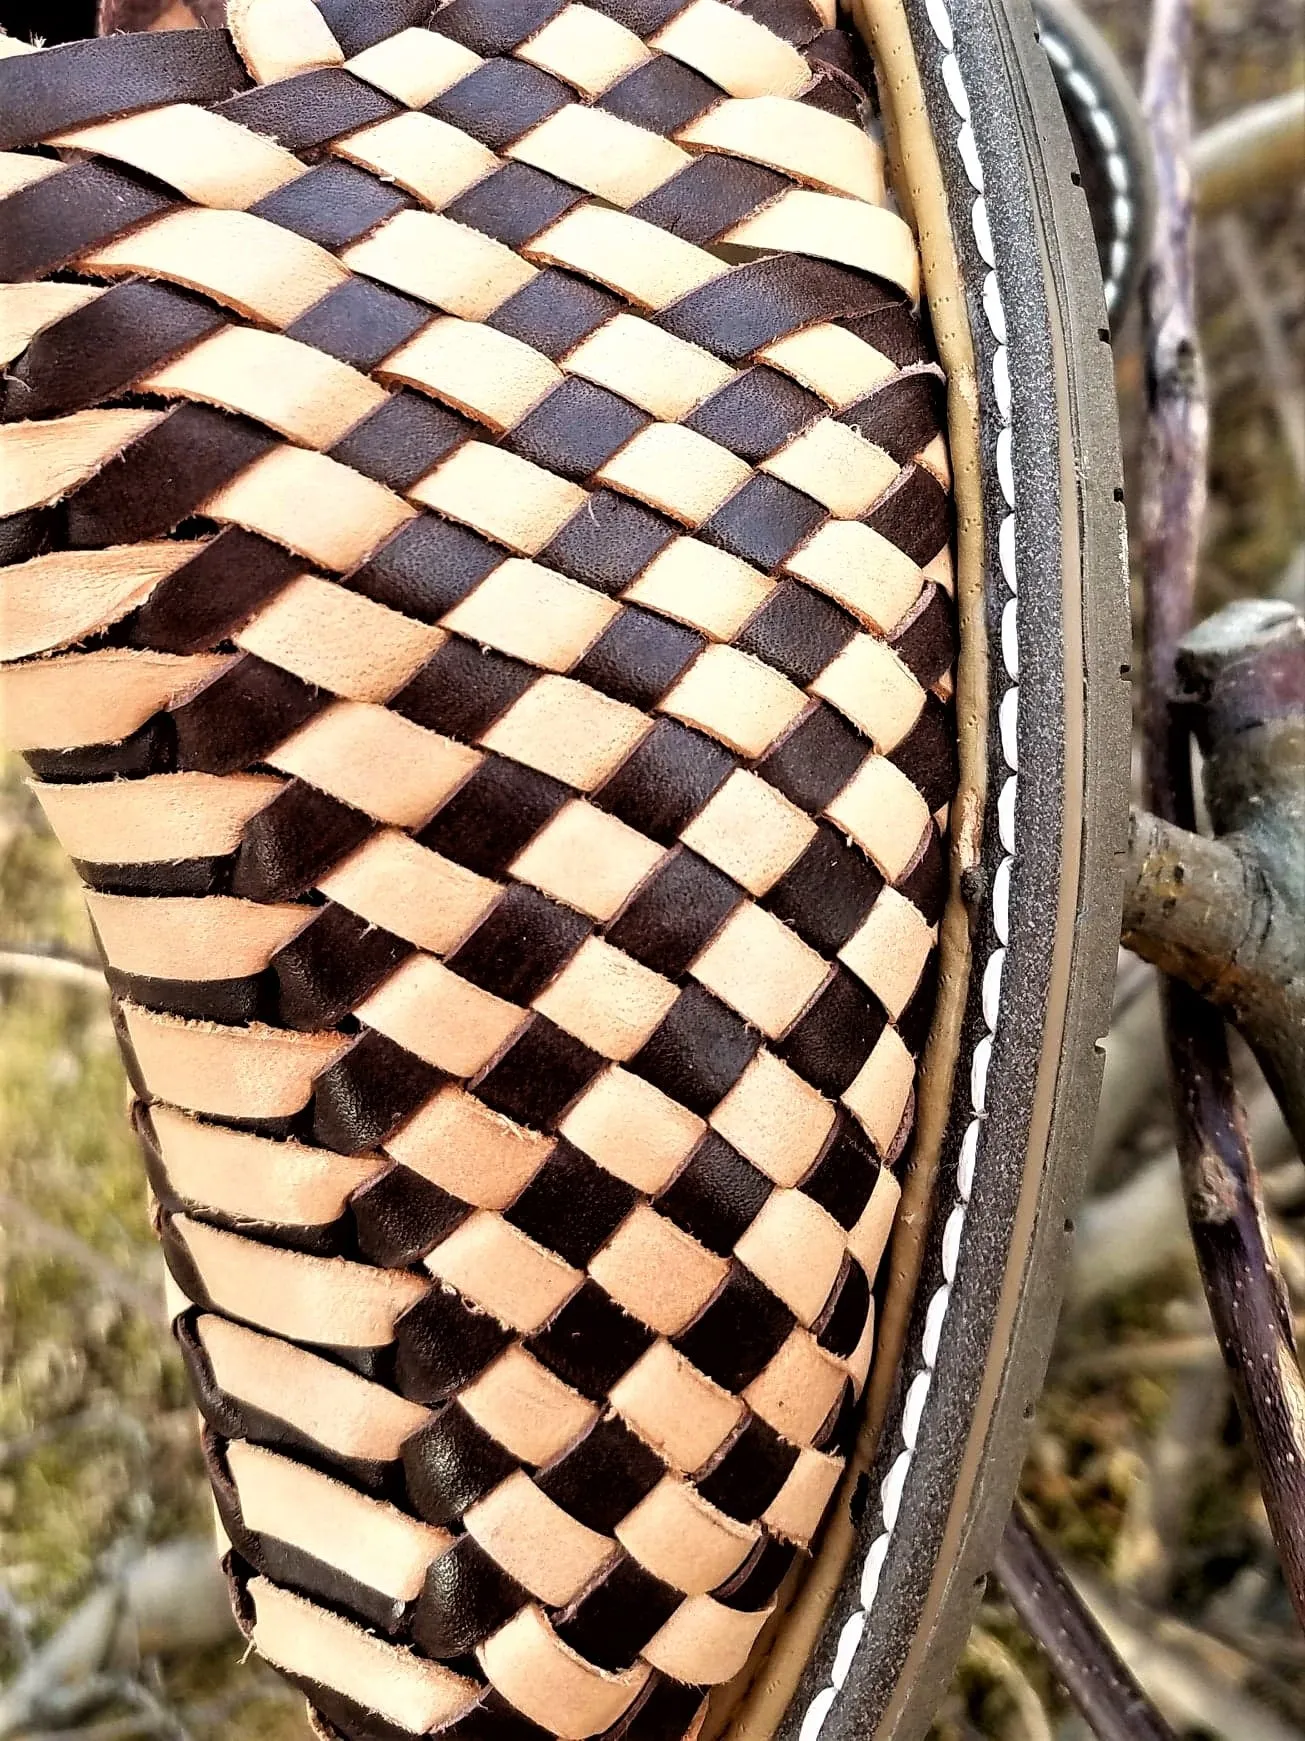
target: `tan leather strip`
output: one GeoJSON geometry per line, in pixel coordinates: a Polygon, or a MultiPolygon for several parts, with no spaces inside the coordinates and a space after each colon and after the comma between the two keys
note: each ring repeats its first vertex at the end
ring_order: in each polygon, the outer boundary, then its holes
{"type": "Polygon", "coordinates": [[[169,280],[204,292],[244,314],[274,328],[284,327],[345,280],[348,274],[325,249],[249,213],[190,207],[168,214],[83,256],[82,268],[103,276],[140,275],[169,280]]]}
{"type": "Polygon", "coordinates": [[[363,702],[385,702],[406,684],[447,639],[440,629],[410,619],[365,597],[311,574],[293,580],[235,634],[236,645],[342,698],[363,702]]]}
{"type": "Polygon", "coordinates": [[[593,97],[608,89],[622,77],[654,57],[641,38],[618,21],[581,4],[569,4],[556,14],[545,27],[516,50],[517,57],[574,85],[584,94],[593,97]]]}
{"type": "Polygon", "coordinates": [[[243,60],[258,83],[268,83],[319,67],[343,64],[344,54],[313,0],[227,0],[226,22],[243,60]]]}
{"type": "Polygon", "coordinates": [[[481,62],[481,57],[461,44],[430,30],[413,27],[384,38],[346,62],[349,70],[414,109],[419,109],[473,71],[481,62]]]}
{"type": "Polygon", "coordinates": [[[563,379],[561,371],[548,359],[519,340],[477,322],[445,317],[437,319],[388,357],[378,371],[381,377],[420,387],[486,423],[497,433],[514,426],[563,379]]]}
{"type": "Polygon", "coordinates": [[[589,1273],[607,1293],[641,1322],[669,1338],[687,1327],[700,1313],[725,1280],[729,1270],[728,1262],[712,1253],[647,1204],[639,1203],[589,1265],[589,1273]]]}
{"type": "Polygon", "coordinates": [[[773,1604],[754,1612],[726,1607],[708,1595],[688,1597],[644,1648],[644,1659],[673,1679],[693,1684],[716,1685],[733,1677],[743,1667],[773,1604]]]}
{"type": "Polygon", "coordinates": [[[580,800],[567,804],[535,837],[511,865],[512,874],[595,919],[611,919],[663,859],[666,851],[621,821],[580,800]]]}
{"type": "Polygon", "coordinates": [[[517,1471],[464,1514],[467,1532],[493,1560],[535,1596],[553,1606],[564,1606],[590,1583],[604,1563],[615,1554],[615,1542],[586,1526],[543,1494],[523,1471],[517,1471]]]}
{"type": "Polygon", "coordinates": [[[717,0],[695,0],[650,39],[654,47],[697,70],[737,98],[767,94],[793,96],[809,81],[810,69],[795,49],[752,19],[717,0]]]}
{"type": "Polygon", "coordinates": [[[436,214],[402,211],[368,237],[346,249],[340,257],[347,268],[418,297],[451,314],[470,320],[482,320],[535,277],[534,267],[500,243],[436,214]]]}
{"type": "Polygon", "coordinates": [[[735,370],[708,351],[662,331],[636,315],[619,312],[563,359],[566,371],[616,391],[651,414],[673,422],[734,377],[735,370]]]}
{"type": "Polygon", "coordinates": [[[374,1156],[346,1157],[295,1142],[280,1142],[202,1122],[164,1104],[152,1108],[150,1116],[169,1183],[187,1203],[234,1217],[295,1226],[324,1226],[343,1216],[352,1193],[385,1168],[384,1159],[374,1156]]]}
{"type": "Polygon", "coordinates": [[[85,654],[51,658],[0,668],[0,712],[8,744],[16,750],[41,749],[53,750],[122,741],[159,711],[179,702],[227,669],[233,660],[226,654],[177,655],[108,648],[85,654]]]}
{"type": "Polygon", "coordinates": [[[437,212],[499,167],[499,160],[492,152],[461,130],[422,112],[410,112],[392,117],[340,140],[333,147],[335,154],[371,170],[411,192],[437,212]]]}
{"type": "Polygon", "coordinates": [[[279,1419],[338,1454],[367,1461],[392,1461],[399,1456],[403,1443],[429,1419],[429,1411],[339,1365],[280,1340],[209,1314],[199,1315],[196,1333],[211,1363],[219,1387],[241,1401],[279,1419]]]}
{"type": "Polygon", "coordinates": [[[757,352],[758,360],[779,369],[829,402],[838,411],[862,398],[897,373],[897,366],[887,357],[848,329],[823,321],[783,337],[757,352]]]}
{"type": "Polygon", "coordinates": [[[629,602],[644,605],[668,617],[699,629],[715,640],[730,641],[772,593],[775,584],[739,558],[714,549],[698,540],[684,537],[667,545],[622,596],[629,602]]]}
{"type": "Polygon", "coordinates": [[[882,154],[869,135],[846,118],[778,96],[760,96],[723,101],[681,130],[676,136],[681,143],[711,148],[774,168],[829,192],[845,194],[874,205],[882,204],[884,193],[882,154]]]}
{"type": "Polygon", "coordinates": [[[99,286],[77,283],[51,282],[41,283],[0,285],[0,365],[8,363],[20,355],[35,334],[103,293],[99,286]]]}
{"type": "Polygon", "coordinates": [[[432,1661],[386,1643],[328,1611],[315,1606],[260,1577],[251,1580],[247,1590],[255,1616],[252,1635],[255,1646],[268,1661],[298,1675],[336,1687],[359,1705],[414,1733],[425,1733],[453,1721],[476,1701],[478,1687],[432,1661]]]}
{"type": "Polygon", "coordinates": [[[0,427],[0,518],[54,502],[99,470],[111,457],[161,420],[160,412],[122,409],[93,409],[50,421],[0,427]]]}
{"type": "Polygon", "coordinates": [[[669,1342],[658,1339],[612,1388],[612,1404],[630,1426],[682,1473],[691,1474],[699,1470],[735,1430],[745,1411],[737,1398],[710,1381],[672,1348],[669,1342]]]}
{"type": "Polygon", "coordinates": [[[426,1260],[426,1267],[438,1281],[453,1286],[477,1307],[524,1334],[543,1325],[582,1283],[583,1276],[562,1259],[538,1246],[496,1213],[479,1209],[444,1240],[426,1260]]]}
{"type": "Polygon", "coordinates": [[[73,552],[58,551],[0,570],[0,658],[17,659],[67,646],[107,626],[144,601],[163,578],[194,556],[202,545],[179,541],[73,552]]]}
{"type": "Polygon", "coordinates": [[[392,1506],[364,1496],[316,1470],[253,1445],[236,1442],[227,1447],[226,1456],[246,1528],[275,1537],[398,1601],[411,1601],[419,1594],[428,1566],[451,1546],[452,1538],[443,1530],[415,1521],[392,1506]]]}
{"type": "Polygon", "coordinates": [[[854,1080],[842,1096],[843,1102],[854,1111],[877,1145],[885,1152],[890,1148],[908,1106],[915,1077],[915,1062],[893,1027],[887,1027],[854,1080]]]}
{"type": "Polygon", "coordinates": [[[808,189],[793,189],[727,231],[721,240],[725,243],[762,249],[803,253],[874,273],[898,285],[913,302],[919,297],[919,264],[913,237],[903,220],[888,209],[849,202],[808,189]]]}
{"type": "Polygon", "coordinates": [[[598,1410],[528,1354],[519,1344],[514,1344],[458,1395],[459,1403],[479,1426],[524,1462],[538,1466],[549,1463],[582,1435],[598,1416],[598,1410]]]}
{"type": "Polygon", "coordinates": [[[357,565],[414,514],[414,510],[387,488],[322,454],[284,446],[272,449],[207,499],[201,511],[214,518],[233,522],[272,539],[328,569],[342,572],[357,565]]]}
{"type": "Polygon", "coordinates": [[[659,704],[659,709],[721,741],[750,760],[757,759],[806,712],[809,702],[801,690],[773,667],[732,647],[717,644],[704,650],[659,704]]]}
{"type": "Polygon", "coordinates": [[[166,978],[203,980],[247,977],[261,972],[275,954],[314,916],[314,909],[300,905],[259,904],[226,896],[137,898],[87,891],[87,905],[110,965],[129,973],[166,978]]]}
{"type": "Polygon", "coordinates": [[[358,850],[318,880],[320,891],[364,918],[436,955],[448,952],[484,916],[499,897],[499,885],[423,847],[398,829],[383,829],[372,835],[358,850]]]}
{"type": "Polygon", "coordinates": [[[318,1344],[364,1348],[383,1346],[392,1340],[395,1319],[426,1292],[427,1284],[413,1275],[267,1246],[180,1215],[173,1218],[173,1228],[186,1248],[212,1301],[220,1309],[282,1337],[318,1344]]]}
{"type": "Polygon", "coordinates": [[[358,1018],[442,1071],[467,1079],[478,1074],[528,1020],[528,1012],[469,983],[427,955],[412,956],[375,991],[357,1005],[358,1018]]]}
{"type": "Polygon", "coordinates": [[[818,1156],[834,1123],[835,1111],[829,1102],[773,1054],[763,1047],[711,1115],[709,1124],[778,1185],[795,1185],[818,1156]]]}
{"type": "Polygon", "coordinates": [[[411,499],[469,526],[520,555],[538,555],[587,500],[585,490],[517,456],[475,440],[459,447],[448,459],[407,491],[411,499]]]}
{"type": "Polygon", "coordinates": [[[642,1192],[653,1194],[665,1186],[699,1141],[705,1128],[701,1118],[640,1077],[616,1067],[600,1073],[570,1108],[559,1126],[560,1133],[607,1171],[642,1192]]]}
{"type": "Polygon", "coordinates": [[[434,1096],[388,1140],[388,1150],[399,1161],[462,1200],[487,1209],[507,1208],[543,1164],[553,1145],[550,1138],[517,1125],[452,1084],[434,1096]]]}
{"type": "Polygon", "coordinates": [[[687,1594],[704,1594],[726,1580],[742,1564],[761,1534],[758,1528],[727,1517],[702,1498],[691,1484],[667,1475],[616,1527],[615,1533],[622,1546],[651,1573],[687,1594]]]}
{"type": "Polygon", "coordinates": [[[243,211],[284,184],[305,174],[305,168],[295,156],[272,141],[211,112],[189,104],[176,104],[78,128],[53,137],[50,143],[123,162],[175,188],[198,206],[243,211]]]}
{"type": "Polygon", "coordinates": [[[550,1727],[566,1741],[585,1741],[615,1723],[634,1701],[651,1671],[643,1660],[621,1675],[609,1674],[594,1667],[561,1642],[538,1607],[526,1606],[478,1649],[477,1656],[488,1678],[524,1715],[550,1727]]]}
{"type": "Polygon", "coordinates": [[[922,583],[921,570],[900,550],[864,523],[834,520],[824,524],[807,544],[785,559],[786,569],[836,600],[868,626],[886,634],[898,624],[918,598],[922,583]]]}
{"type": "Polygon", "coordinates": [[[124,1010],[128,1032],[151,1095],[196,1112],[237,1119],[281,1118],[299,1111],[310,1097],[315,1076],[347,1049],[348,1039],[338,1034],[300,1034],[253,1024],[243,1029],[186,1021],[126,1003],[124,1010]]]}
{"type": "Polygon", "coordinates": [[[151,776],[125,784],[38,784],[34,788],[53,830],[71,857],[109,863],[155,862],[225,855],[238,847],[246,823],[276,797],[284,783],[271,775],[255,774],[222,777],[200,773],[151,776]]]}
{"type": "Polygon", "coordinates": [[[480,759],[474,750],[424,729],[385,708],[353,701],[334,702],[283,742],[268,758],[273,766],[297,776],[382,821],[402,827],[420,826],[474,769],[480,759]]]}
{"type": "Polygon", "coordinates": [[[209,402],[252,417],[303,445],[323,450],[335,444],[352,425],[386,401],[385,391],[369,377],[307,345],[253,328],[228,325],[137,383],[142,391],[209,402]]]}
{"type": "Polygon", "coordinates": [[[531,242],[524,251],[534,261],[565,267],[617,290],[635,304],[657,311],[722,274],[727,267],[706,251],[630,215],[589,204],[572,211],[531,242]]]}
{"type": "Polygon", "coordinates": [[[842,1460],[805,1447],[779,1493],[764,1512],[762,1520],[771,1532],[802,1547],[808,1546],[818,1527],[842,1472],[842,1460]]]}

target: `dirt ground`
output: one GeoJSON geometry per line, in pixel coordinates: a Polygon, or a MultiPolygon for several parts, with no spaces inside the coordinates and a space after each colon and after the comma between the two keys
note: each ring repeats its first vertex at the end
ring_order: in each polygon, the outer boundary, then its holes
{"type": "MultiPolygon", "coordinates": [[[[63,969],[0,975],[0,1477],[0,1695],[29,1652],[148,1545],[208,1531],[210,1512],[179,1360],[162,1327],[154,1247],[104,997],[85,975],[63,969]]],[[[1112,1081],[1134,1113],[1099,1158],[1094,1200],[1084,1212],[1080,1260],[1022,1483],[1033,1513],[1119,1624],[1188,1733],[1255,1741],[1305,1734],[1305,1645],[1292,1622],[1251,1468],[1212,1342],[1176,1208],[1158,1250],[1127,1256],[1118,1275],[1094,1269],[1137,1203],[1118,1192],[1163,1191],[1169,1129],[1146,976],[1130,969],[1123,979],[1112,1081]]],[[[1202,314],[1214,423],[1210,513],[1201,581],[1202,608],[1265,591],[1305,596],[1305,501],[1300,456],[1305,437],[1305,186],[1260,197],[1208,227],[1201,239],[1202,314]]],[[[235,1639],[156,1662],[114,1664],[117,1680],[51,1714],[40,1734],[126,1741],[141,1735],[209,1741],[306,1741],[299,1706],[243,1655],[235,1639]],[[135,1708],[109,1695],[134,1687],[135,1708]]],[[[936,1731],[946,1741],[982,1736],[1077,1741],[1085,1734],[1002,1603],[988,1602],[936,1731]]],[[[1203,0],[1199,20],[1198,108],[1203,125],[1301,82],[1305,72],[1303,0],[1203,0]]],[[[89,958],[90,939],[74,883],[10,760],[0,784],[0,945],[53,945],[89,958]]],[[[1284,1267],[1299,1311],[1305,1311],[1305,1180],[1248,1065],[1246,1079],[1284,1267]]],[[[1140,62],[1147,13],[1127,0],[1103,0],[1094,10],[1132,69],[1140,62]]],[[[1127,330],[1118,351],[1128,453],[1135,454],[1141,364],[1127,330]]]]}

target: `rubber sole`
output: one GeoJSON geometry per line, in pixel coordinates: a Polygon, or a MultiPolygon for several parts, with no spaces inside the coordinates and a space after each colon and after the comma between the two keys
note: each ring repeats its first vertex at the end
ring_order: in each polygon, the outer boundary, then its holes
{"type": "Polygon", "coordinates": [[[896,1396],[861,1502],[859,1537],[817,1647],[776,1733],[785,1741],[910,1741],[925,1733],[955,1669],[1012,1500],[1052,1342],[1100,1078],[1118,933],[1128,768],[1128,625],[1123,518],[1112,367],[1099,266],[1075,157],[1049,67],[1025,0],[908,0],[906,6],[964,275],[978,367],[981,429],[995,460],[986,470],[990,642],[994,675],[989,722],[989,791],[982,856],[967,878],[975,963],[932,1226],[896,1396]],[[1008,925],[994,924],[994,883],[1009,877],[1008,925]]]}

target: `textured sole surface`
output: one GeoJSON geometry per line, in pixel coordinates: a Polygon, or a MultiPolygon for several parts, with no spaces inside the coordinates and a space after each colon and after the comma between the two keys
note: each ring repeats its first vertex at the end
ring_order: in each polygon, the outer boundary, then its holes
{"type": "MultiPolygon", "coordinates": [[[[987,434],[1006,439],[1017,522],[1018,658],[996,650],[993,662],[1021,691],[1002,728],[996,679],[991,825],[1014,849],[1007,941],[975,924],[976,986],[933,1228],[897,1402],[865,1492],[861,1537],[821,1641],[779,1733],[803,1741],[917,1737],[926,1731],[958,1659],[1006,1518],[1050,1350],[1100,1077],[1117,938],[1127,781],[1129,647],[1116,407],[1099,269],[1071,144],[1032,16],[1022,1],[980,0],[948,10],[936,0],[909,8],[962,257],[968,255],[987,434]],[[948,160],[945,117],[959,141],[948,160]]],[[[995,649],[1001,649],[1006,603],[1000,548],[993,565],[995,649]]],[[[990,880],[978,878],[976,910],[992,898],[990,880]]]]}

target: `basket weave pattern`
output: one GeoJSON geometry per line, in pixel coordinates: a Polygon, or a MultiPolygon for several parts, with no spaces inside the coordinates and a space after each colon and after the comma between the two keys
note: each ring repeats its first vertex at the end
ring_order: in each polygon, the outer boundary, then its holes
{"type": "Polygon", "coordinates": [[[136,1106],[242,1622],[264,1655],[308,1691],[323,1730],[361,1741],[439,1732],[454,1741],[677,1741],[698,1731],[708,1689],[739,1672],[840,1478],[874,1347],[873,1281],[891,1225],[927,1023],[955,772],[949,485],[940,372],[919,319],[916,243],[886,199],[860,55],[816,0],[450,0],[232,0],[228,29],[117,37],[37,52],[0,42],[0,705],[51,821],[88,885],[136,1106]]]}

